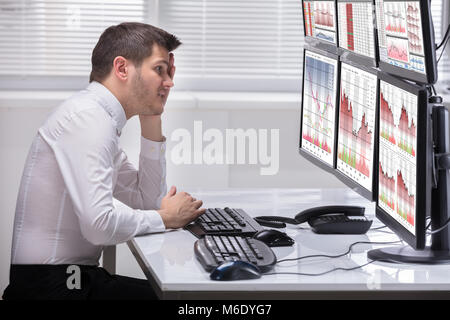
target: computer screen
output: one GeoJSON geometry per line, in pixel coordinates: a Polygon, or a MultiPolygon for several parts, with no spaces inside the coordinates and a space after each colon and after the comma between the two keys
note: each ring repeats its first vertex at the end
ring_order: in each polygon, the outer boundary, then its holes
{"type": "Polygon", "coordinates": [[[335,1],[311,0],[302,0],[303,11],[304,33],[306,42],[310,45],[322,49],[328,50],[336,53],[337,51],[338,38],[337,33],[336,10],[336,5],[335,1]]]}
{"type": "Polygon", "coordinates": [[[375,19],[372,0],[338,0],[337,4],[338,16],[339,47],[352,53],[368,58],[362,61],[362,64],[376,66],[376,46],[375,25],[374,23],[375,19]]]}
{"type": "Polygon", "coordinates": [[[336,136],[336,105],[338,85],[338,57],[327,53],[319,53],[309,50],[305,50],[304,55],[303,80],[302,106],[300,131],[300,150],[311,156],[330,167],[334,167],[334,160],[336,136]]]}
{"type": "Polygon", "coordinates": [[[403,1],[383,0],[376,0],[376,13],[380,68],[383,71],[410,80],[422,83],[435,83],[437,79],[434,34],[431,18],[431,14],[428,0],[403,1]]]}
{"type": "Polygon", "coordinates": [[[378,80],[376,71],[366,71],[361,68],[343,62],[341,63],[340,82],[339,117],[337,152],[337,171],[343,174],[347,179],[343,182],[349,182],[351,187],[362,187],[365,191],[359,192],[371,200],[375,200],[372,193],[374,188],[374,181],[373,177],[374,167],[376,125],[378,80]]]}
{"type": "Polygon", "coordinates": [[[378,164],[378,188],[377,213],[382,221],[399,233],[411,246],[423,248],[425,233],[424,227],[425,219],[428,210],[427,199],[429,191],[429,183],[430,175],[428,171],[430,166],[427,156],[429,152],[428,148],[427,111],[426,92],[422,89],[413,87],[408,83],[383,75],[380,81],[379,111],[378,164]]]}

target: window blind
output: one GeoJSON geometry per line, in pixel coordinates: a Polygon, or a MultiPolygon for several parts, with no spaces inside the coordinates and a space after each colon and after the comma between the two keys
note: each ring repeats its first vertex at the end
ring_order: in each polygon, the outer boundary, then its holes
{"type": "Polygon", "coordinates": [[[93,49],[102,31],[109,26],[125,21],[144,21],[145,13],[145,0],[130,0],[124,1],[116,0],[79,0],[75,1],[59,0],[0,0],[0,75],[18,75],[23,77],[40,75],[41,76],[82,76],[88,78],[91,68],[90,58],[93,49]]]}
{"type": "Polygon", "coordinates": [[[223,1],[211,0],[165,0],[159,2],[159,22],[161,27],[178,36],[184,44],[174,53],[177,67],[177,86],[185,84],[199,88],[211,88],[227,90],[257,90],[297,91],[300,84],[303,47],[303,29],[301,0],[227,0],[223,1]]]}
{"type": "MultiPolygon", "coordinates": [[[[85,86],[90,70],[90,58],[92,50],[100,34],[106,27],[125,21],[142,21],[152,23],[158,18],[158,25],[177,35],[185,43],[175,52],[177,69],[177,89],[198,90],[298,91],[301,84],[301,70],[303,47],[303,26],[300,0],[227,0],[223,1],[213,0],[99,0],[95,2],[87,0],[0,0],[0,88],[52,88],[77,89],[85,86]]],[[[431,0],[437,43],[441,40],[446,27],[442,25],[442,16],[445,0],[431,0]]],[[[439,80],[450,79],[450,47],[439,63],[439,80]]]]}

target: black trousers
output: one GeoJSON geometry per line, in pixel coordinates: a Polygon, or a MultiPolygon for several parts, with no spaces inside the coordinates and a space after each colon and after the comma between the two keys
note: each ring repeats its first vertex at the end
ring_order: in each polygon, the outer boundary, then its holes
{"type": "Polygon", "coordinates": [[[156,300],[157,297],[147,280],[138,279],[117,275],[111,275],[105,269],[96,266],[74,265],[11,265],[10,272],[10,282],[3,295],[3,300],[114,300],[156,300]]]}

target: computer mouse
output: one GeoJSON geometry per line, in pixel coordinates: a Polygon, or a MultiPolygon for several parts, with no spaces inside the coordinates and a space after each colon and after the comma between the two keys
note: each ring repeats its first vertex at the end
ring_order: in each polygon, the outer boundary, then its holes
{"type": "Polygon", "coordinates": [[[267,230],[262,230],[256,233],[253,237],[255,239],[263,242],[269,246],[269,247],[290,246],[291,246],[296,242],[285,233],[277,230],[269,229],[267,230]]]}
{"type": "Polygon", "coordinates": [[[240,260],[236,260],[234,261],[227,261],[223,263],[218,266],[211,272],[210,277],[211,280],[225,281],[240,280],[257,279],[261,277],[261,273],[258,267],[252,263],[240,260]]]}

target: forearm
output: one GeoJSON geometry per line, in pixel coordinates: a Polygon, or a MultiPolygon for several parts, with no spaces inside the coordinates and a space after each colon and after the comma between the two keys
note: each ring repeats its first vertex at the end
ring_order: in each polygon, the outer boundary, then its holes
{"type": "Polygon", "coordinates": [[[139,117],[141,125],[141,135],[145,138],[149,140],[157,142],[161,142],[164,141],[164,137],[162,133],[162,125],[161,116],[144,116],[140,115],[139,117]]]}
{"type": "Polygon", "coordinates": [[[120,156],[121,163],[117,180],[114,190],[114,197],[129,206],[136,209],[150,210],[159,208],[160,201],[166,192],[166,175],[165,152],[165,142],[157,142],[141,137],[141,150],[139,160],[139,170],[136,170],[135,166],[128,161],[127,157],[123,151],[120,156]]]}

